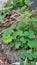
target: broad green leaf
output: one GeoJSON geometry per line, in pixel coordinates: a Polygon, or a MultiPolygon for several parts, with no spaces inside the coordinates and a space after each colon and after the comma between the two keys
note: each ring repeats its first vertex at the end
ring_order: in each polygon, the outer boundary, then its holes
{"type": "Polygon", "coordinates": [[[32,65],[30,63],[26,63],[26,65],[32,65]]]}
{"type": "Polygon", "coordinates": [[[0,19],[0,24],[4,24],[5,23],[3,19],[2,18],[1,16],[0,19]]]}
{"type": "Polygon", "coordinates": [[[23,36],[23,31],[19,30],[15,31],[17,32],[14,32],[12,36],[13,36],[13,39],[16,39],[17,36],[23,36]]]}
{"type": "Polygon", "coordinates": [[[30,26],[25,24],[24,31],[28,31],[30,27],[30,26]]]}
{"type": "Polygon", "coordinates": [[[30,28],[29,31],[29,36],[27,36],[31,39],[34,39],[35,37],[34,30],[33,32],[30,28]]]}
{"type": "Polygon", "coordinates": [[[21,16],[23,17],[27,16],[31,16],[33,14],[28,11],[26,11],[22,13],[21,16]]]}
{"type": "Polygon", "coordinates": [[[28,45],[25,43],[21,43],[21,47],[26,48],[28,48],[28,45]]]}
{"type": "Polygon", "coordinates": [[[31,39],[34,39],[35,37],[34,31],[30,29],[28,31],[24,31],[23,37],[24,36],[25,36],[31,39]]]}
{"type": "Polygon", "coordinates": [[[37,25],[37,17],[33,17],[35,18],[32,18],[33,23],[36,27],[37,25]]]}
{"type": "Polygon", "coordinates": [[[36,17],[32,17],[31,20],[33,22],[37,22],[37,18],[36,17]]]}
{"type": "Polygon", "coordinates": [[[17,31],[15,32],[14,32],[12,36],[14,40],[15,38],[16,40],[18,33],[17,35],[17,31]]]}
{"type": "Polygon", "coordinates": [[[21,60],[20,65],[24,65],[24,62],[22,61],[21,60]]]}
{"type": "Polygon", "coordinates": [[[25,65],[36,65],[36,62],[30,62],[25,65]]]}
{"type": "Polygon", "coordinates": [[[32,50],[28,50],[27,53],[27,57],[29,60],[33,60],[33,57],[32,50]]]}
{"type": "Polygon", "coordinates": [[[31,62],[31,65],[36,65],[36,62],[31,62]]]}
{"type": "Polygon", "coordinates": [[[22,54],[19,56],[23,59],[25,59],[27,54],[27,53],[28,52],[24,51],[20,53],[22,54]]]}
{"type": "Polygon", "coordinates": [[[30,0],[26,0],[24,1],[26,5],[31,5],[31,4],[30,0]]]}
{"type": "Polygon", "coordinates": [[[23,29],[25,27],[25,23],[21,21],[19,22],[18,23],[17,29],[23,29]]]}
{"type": "Polygon", "coordinates": [[[33,54],[33,58],[36,59],[37,59],[37,51],[34,51],[33,54]]]}
{"type": "Polygon", "coordinates": [[[12,41],[12,36],[8,35],[8,36],[4,38],[3,42],[6,44],[7,44],[12,41]]]}
{"type": "Polygon", "coordinates": [[[15,29],[16,28],[16,24],[12,24],[11,27],[13,29],[15,29]]]}
{"type": "Polygon", "coordinates": [[[36,56],[37,58],[37,52],[31,50],[27,50],[22,52],[21,53],[20,57],[23,59],[28,58],[28,60],[30,60],[37,59],[36,56]]]}
{"type": "Polygon", "coordinates": [[[17,42],[15,45],[15,49],[19,49],[19,48],[21,45],[21,43],[17,42]]]}
{"type": "Polygon", "coordinates": [[[21,27],[25,24],[24,22],[20,21],[19,23],[18,21],[18,26],[21,27]]]}
{"type": "Polygon", "coordinates": [[[35,24],[33,25],[37,25],[37,17],[33,17],[31,18],[30,19],[29,17],[28,22],[35,24]]]}
{"type": "Polygon", "coordinates": [[[28,54],[28,58],[29,60],[33,60],[33,56],[32,53],[30,54],[28,54]]]}
{"type": "Polygon", "coordinates": [[[28,40],[23,37],[20,38],[21,46],[22,47],[27,48],[28,45],[26,43],[27,41],[28,40]]]}
{"type": "Polygon", "coordinates": [[[12,34],[13,30],[9,28],[5,29],[2,31],[3,38],[5,36],[7,36],[12,34]]]}
{"type": "Polygon", "coordinates": [[[20,9],[22,10],[26,9],[27,6],[24,6],[20,9]]]}
{"type": "Polygon", "coordinates": [[[18,36],[23,36],[23,31],[22,30],[18,30],[17,33],[18,36]]]}
{"type": "Polygon", "coordinates": [[[37,48],[37,41],[33,40],[29,41],[28,42],[28,46],[31,48],[37,48]]]}
{"type": "Polygon", "coordinates": [[[26,39],[23,37],[21,38],[20,39],[20,40],[22,43],[26,43],[26,39]]]}
{"type": "Polygon", "coordinates": [[[23,36],[27,36],[28,37],[29,36],[29,32],[28,31],[24,31],[24,32],[23,36]]]}

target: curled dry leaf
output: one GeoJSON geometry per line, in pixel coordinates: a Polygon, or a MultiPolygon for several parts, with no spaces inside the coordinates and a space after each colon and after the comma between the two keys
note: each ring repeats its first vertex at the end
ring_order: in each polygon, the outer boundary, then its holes
{"type": "Polygon", "coordinates": [[[5,58],[1,52],[0,55],[0,65],[10,65],[5,58]]]}

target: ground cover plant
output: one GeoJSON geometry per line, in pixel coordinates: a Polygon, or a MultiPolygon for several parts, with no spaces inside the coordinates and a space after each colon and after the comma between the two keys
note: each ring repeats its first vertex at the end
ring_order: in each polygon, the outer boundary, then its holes
{"type": "Polygon", "coordinates": [[[32,1],[31,4],[29,0],[18,0],[20,1],[16,0],[9,0],[11,1],[7,0],[7,3],[5,4],[3,9],[2,10],[1,12],[0,10],[2,16],[3,14],[3,17],[8,17],[12,14],[12,10],[15,9],[21,9],[19,8],[24,9],[26,8],[32,4],[32,1]],[[8,5],[8,3],[9,3],[9,4],[8,5]]]}
{"type": "MultiPolygon", "coordinates": [[[[3,43],[4,44],[8,46],[8,49],[12,49],[12,48],[15,48],[15,50],[19,50],[20,48],[24,48],[24,51],[23,51],[20,53],[20,57],[22,59],[22,61],[25,60],[27,58],[28,61],[26,65],[37,65],[35,63],[37,61],[37,17],[36,16],[33,16],[33,14],[32,11],[29,11],[27,8],[31,4],[28,0],[19,0],[17,1],[17,0],[15,1],[15,0],[13,1],[13,4],[10,3],[11,1],[8,1],[10,4],[8,5],[8,9],[3,11],[3,12],[1,12],[1,14],[0,14],[3,17],[0,19],[0,24],[2,24],[2,27],[5,22],[5,21],[3,21],[4,20],[4,18],[8,18],[9,20],[10,16],[11,16],[12,12],[15,9],[15,10],[19,8],[20,10],[24,10],[24,8],[26,8],[26,10],[21,13],[20,13],[20,15],[23,19],[22,21],[17,22],[16,24],[11,24],[11,26],[7,27],[6,29],[3,29],[1,32],[1,33],[2,34],[0,38],[2,40],[3,43]],[[7,10],[9,10],[7,11],[7,10]],[[21,9],[20,8],[21,8],[21,9]]],[[[20,63],[20,65],[25,65],[20,63]]],[[[5,5],[6,8],[7,4],[5,5]]]]}

